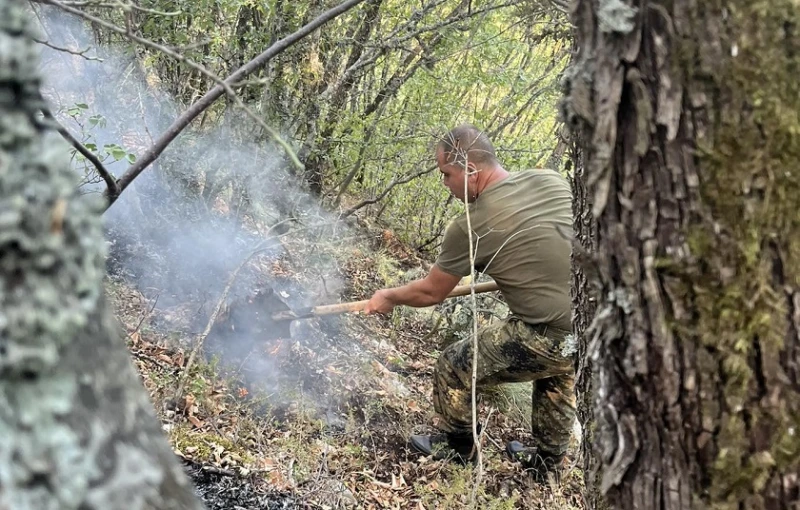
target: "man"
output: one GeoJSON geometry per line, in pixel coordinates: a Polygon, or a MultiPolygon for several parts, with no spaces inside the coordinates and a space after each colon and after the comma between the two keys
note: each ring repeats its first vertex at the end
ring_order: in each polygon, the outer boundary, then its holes
{"type": "MultiPolygon", "coordinates": [[[[365,308],[366,313],[388,313],[397,305],[424,307],[442,302],[463,276],[471,274],[470,241],[474,250],[475,269],[491,276],[497,283],[512,313],[507,319],[483,328],[478,339],[477,388],[505,383],[533,381],[532,431],[535,444],[527,447],[516,441],[507,444],[507,451],[540,478],[562,462],[568,446],[575,415],[574,377],[569,288],[572,220],[570,187],[564,178],[551,170],[531,170],[511,174],[502,167],[487,136],[472,125],[462,125],[449,132],[436,146],[436,159],[444,184],[456,198],[469,202],[469,219],[465,213],[453,221],[445,232],[440,255],[427,276],[403,286],[376,291],[365,308]]],[[[447,453],[466,461],[473,450],[471,399],[473,340],[467,339],[452,344],[443,351],[436,364],[434,376],[434,407],[441,420],[442,435],[411,435],[410,444],[425,455],[447,453]]]]}

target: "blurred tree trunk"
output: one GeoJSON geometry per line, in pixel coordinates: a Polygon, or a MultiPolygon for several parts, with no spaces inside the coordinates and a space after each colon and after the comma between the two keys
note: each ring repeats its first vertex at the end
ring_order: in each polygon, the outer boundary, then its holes
{"type": "MultiPolygon", "coordinates": [[[[797,174],[800,157],[800,25],[800,13],[794,0],[708,2],[674,1],[578,0],[573,9],[579,53],[567,76],[568,97],[565,103],[570,125],[581,135],[588,200],[575,202],[579,213],[592,213],[596,221],[596,265],[601,289],[585,355],[591,363],[594,447],[598,465],[598,488],[611,507],[626,509],[797,509],[800,491],[800,195],[797,174]]],[[[589,319],[578,307],[577,324],[585,326],[589,319]]]]}
{"type": "Polygon", "coordinates": [[[76,193],[77,178],[68,168],[68,149],[57,136],[45,138],[50,130],[37,114],[43,105],[39,91],[38,58],[31,39],[32,33],[23,0],[0,0],[0,241],[0,472],[0,508],[17,510],[82,509],[202,509],[162,432],[149,400],[131,364],[117,326],[103,298],[104,253],[100,214],[103,204],[76,193]]]}

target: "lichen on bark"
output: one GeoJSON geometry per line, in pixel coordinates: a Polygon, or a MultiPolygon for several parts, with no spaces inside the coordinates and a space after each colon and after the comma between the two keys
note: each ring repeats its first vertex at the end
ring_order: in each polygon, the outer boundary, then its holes
{"type": "Polygon", "coordinates": [[[800,188],[796,175],[800,152],[800,86],[796,78],[800,63],[800,14],[794,1],[769,2],[733,2],[719,10],[721,18],[717,57],[714,62],[700,61],[716,91],[717,106],[708,105],[707,129],[698,132],[697,141],[704,209],[714,216],[714,222],[699,222],[690,230],[695,259],[693,279],[700,280],[687,290],[694,294],[697,305],[696,333],[704,347],[717,349],[724,399],[714,405],[722,424],[715,439],[717,452],[710,472],[710,492],[715,499],[763,507],[784,490],[797,486],[796,477],[800,469],[800,442],[795,438],[800,421],[800,380],[798,376],[798,332],[793,304],[800,289],[800,188]]]}
{"type": "Polygon", "coordinates": [[[24,1],[0,0],[0,508],[47,510],[52,509],[192,509],[201,507],[162,433],[150,403],[129,360],[117,326],[105,303],[103,286],[104,260],[100,201],[77,193],[77,177],[69,171],[66,144],[47,134],[51,131],[39,115],[42,105],[39,89],[38,60],[24,1]]]}
{"type": "Polygon", "coordinates": [[[74,335],[86,324],[87,316],[97,306],[103,273],[103,248],[99,201],[76,197],[75,176],[67,166],[64,143],[58,140],[44,140],[45,129],[37,115],[42,103],[39,92],[38,58],[31,42],[32,30],[22,10],[4,2],[0,14],[0,107],[3,113],[0,119],[0,258],[5,282],[0,292],[0,374],[4,377],[34,377],[57,366],[59,347],[70,342],[74,335]]]}

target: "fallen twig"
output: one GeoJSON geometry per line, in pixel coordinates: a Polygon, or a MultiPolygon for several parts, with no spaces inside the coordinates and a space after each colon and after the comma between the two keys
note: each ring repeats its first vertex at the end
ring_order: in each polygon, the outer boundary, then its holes
{"type": "Polygon", "coordinates": [[[133,331],[128,334],[128,338],[132,338],[139,330],[144,322],[152,313],[157,304],[160,294],[157,294],[152,305],[148,311],[144,314],[133,331]]]}
{"type": "Polygon", "coordinates": [[[133,351],[132,349],[131,354],[141,360],[156,365],[160,368],[168,372],[174,373],[178,371],[180,367],[171,366],[164,362],[142,351],[133,351]]]}
{"type": "Polygon", "coordinates": [[[224,476],[234,477],[238,474],[235,471],[227,469],[220,468],[212,465],[202,465],[201,470],[208,473],[224,476]]]}
{"type": "Polygon", "coordinates": [[[206,326],[193,347],[184,369],[175,397],[178,401],[182,398],[188,376],[197,354],[216,321],[219,314],[222,309],[228,294],[240,271],[252,257],[266,249],[262,244],[242,261],[232,273],[208,321],[206,326]]]}

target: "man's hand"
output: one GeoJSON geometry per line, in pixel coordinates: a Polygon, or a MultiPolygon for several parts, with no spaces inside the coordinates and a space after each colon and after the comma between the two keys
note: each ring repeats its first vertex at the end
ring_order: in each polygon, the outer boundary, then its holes
{"type": "Polygon", "coordinates": [[[388,296],[389,293],[387,289],[382,289],[375,292],[363,310],[367,314],[381,313],[388,314],[397,305],[388,296]]]}
{"type": "Polygon", "coordinates": [[[444,272],[434,265],[428,275],[424,278],[399,287],[378,290],[373,294],[363,311],[368,314],[377,313],[389,313],[396,305],[406,305],[414,307],[421,307],[430,306],[442,302],[458,283],[461,278],[444,272]]]}

